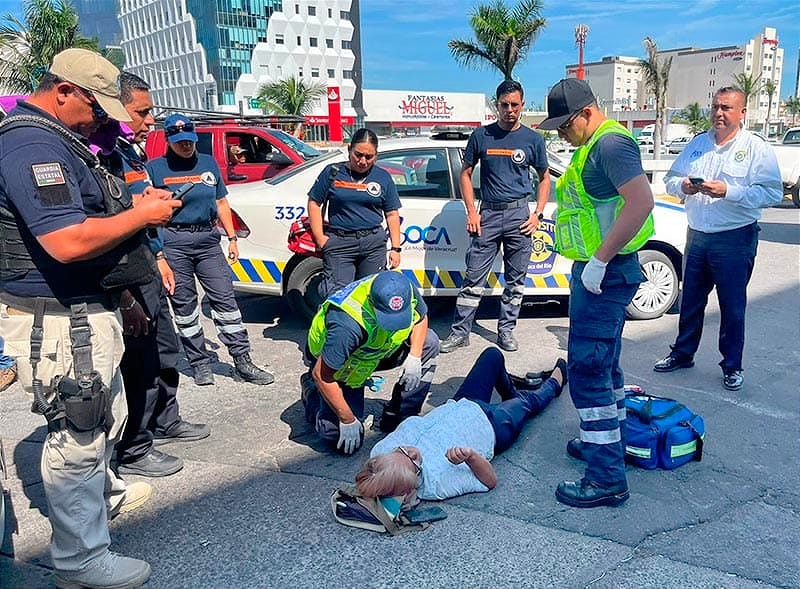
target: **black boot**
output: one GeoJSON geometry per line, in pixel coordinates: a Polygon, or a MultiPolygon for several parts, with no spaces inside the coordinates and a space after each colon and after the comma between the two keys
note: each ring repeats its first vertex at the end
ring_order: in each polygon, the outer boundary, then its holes
{"type": "Polygon", "coordinates": [[[630,496],[626,480],[610,486],[604,486],[584,478],[579,481],[564,481],[559,484],[555,493],[557,500],[562,503],[571,506],[581,508],[591,508],[601,506],[618,506],[625,502],[630,496]]]}
{"type": "Polygon", "coordinates": [[[234,358],[234,362],[236,374],[244,381],[260,385],[267,385],[274,382],[274,377],[271,373],[260,368],[253,363],[249,353],[245,353],[234,358]]]}

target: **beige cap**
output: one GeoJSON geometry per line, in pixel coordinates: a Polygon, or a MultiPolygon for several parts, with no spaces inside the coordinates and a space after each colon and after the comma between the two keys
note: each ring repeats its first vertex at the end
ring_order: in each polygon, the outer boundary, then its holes
{"type": "Polygon", "coordinates": [[[74,84],[93,93],[99,104],[111,118],[125,122],[132,121],[131,117],[120,101],[119,70],[109,61],[97,53],[89,50],[77,48],[70,48],[59,53],[54,57],[49,72],[59,78],[74,84]]]}

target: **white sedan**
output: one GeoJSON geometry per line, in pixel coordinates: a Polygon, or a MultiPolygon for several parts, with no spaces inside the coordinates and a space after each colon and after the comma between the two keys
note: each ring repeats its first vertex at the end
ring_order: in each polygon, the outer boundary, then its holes
{"type": "MultiPolygon", "coordinates": [[[[401,200],[402,260],[400,270],[427,296],[456,296],[463,281],[468,238],[465,228],[466,216],[458,181],[466,135],[441,134],[430,137],[380,141],[377,165],[388,170],[396,183],[401,200]]],[[[241,291],[287,297],[293,310],[310,318],[320,302],[317,287],[322,268],[321,259],[294,254],[286,248],[289,226],[306,213],[307,194],[312,184],[327,164],[346,161],[346,152],[342,150],[329,153],[294,167],[264,182],[231,186],[229,199],[239,240],[240,261],[231,267],[234,288],[241,291]]],[[[639,254],[647,280],[640,288],[627,311],[632,318],[644,319],[659,317],[672,307],[678,295],[687,220],[682,205],[657,200],[655,211],[656,233],[639,254]]],[[[568,295],[572,262],[555,253],[552,216],[555,209],[554,180],[562,174],[566,164],[557,154],[548,153],[554,192],[545,210],[545,218],[533,236],[534,245],[528,269],[525,294],[530,296],[561,297],[568,295]]],[[[499,256],[488,277],[486,295],[501,295],[505,283],[499,256]]],[[[473,180],[479,198],[479,177],[476,169],[473,180]]]]}

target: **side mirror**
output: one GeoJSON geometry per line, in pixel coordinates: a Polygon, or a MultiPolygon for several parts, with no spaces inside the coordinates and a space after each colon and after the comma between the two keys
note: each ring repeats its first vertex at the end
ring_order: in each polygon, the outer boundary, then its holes
{"type": "Polygon", "coordinates": [[[287,166],[293,164],[293,161],[286,154],[279,152],[272,152],[266,156],[266,162],[276,165],[283,166],[287,166]]]}

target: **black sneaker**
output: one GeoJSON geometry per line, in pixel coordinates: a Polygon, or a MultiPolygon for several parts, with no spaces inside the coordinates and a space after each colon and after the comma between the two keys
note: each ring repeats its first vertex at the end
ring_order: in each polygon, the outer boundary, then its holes
{"type": "Polygon", "coordinates": [[[173,442],[188,442],[200,440],[210,436],[211,431],[209,426],[205,424],[196,424],[181,420],[172,426],[164,432],[154,432],[154,444],[158,446],[173,442]]]}
{"type": "Polygon", "coordinates": [[[440,342],[439,352],[444,354],[449,353],[460,347],[465,347],[469,345],[469,335],[459,336],[454,334],[450,334],[447,339],[440,342]]]}
{"type": "Polygon", "coordinates": [[[741,389],[744,381],[743,376],[743,370],[726,371],[723,376],[723,384],[724,388],[728,390],[735,391],[741,389]]]}
{"type": "Polygon", "coordinates": [[[626,481],[610,486],[604,486],[584,478],[579,481],[565,481],[559,484],[555,493],[557,500],[562,503],[573,507],[584,508],[590,508],[602,506],[617,506],[623,504],[630,496],[626,481]]]}
{"type": "Polygon", "coordinates": [[[274,377],[271,373],[256,366],[252,361],[249,353],[245,353],[234,358],[235,372],[244,381],[260,385],[267,385],[274,382],[274,377]]]}
{"type": "Polygon", "coordinates": [[[694,366],[694,362],[691,360],[683,360],[671,354],[668,355],[654,364],[654,371],[659,372],[671,372],[680,369],[689,368],[694,366]]]}
{"type": "Polygon", "coordinates": [[[182,458],[169,455],[154,448],[143,457],[135,461],[128,463],[119,464],[116,471],[120,474],[131,474],[149,477],[162,477],[171,475],[176,473],[182,469],[184,465],[182,458]]]}
{"type": "Polygon", "coordinates": [[[206,363],[193,366],[193,377],[196,385],[201,386],[208,386],[214,384],[214,376],[210,364],[206,363]]]}

